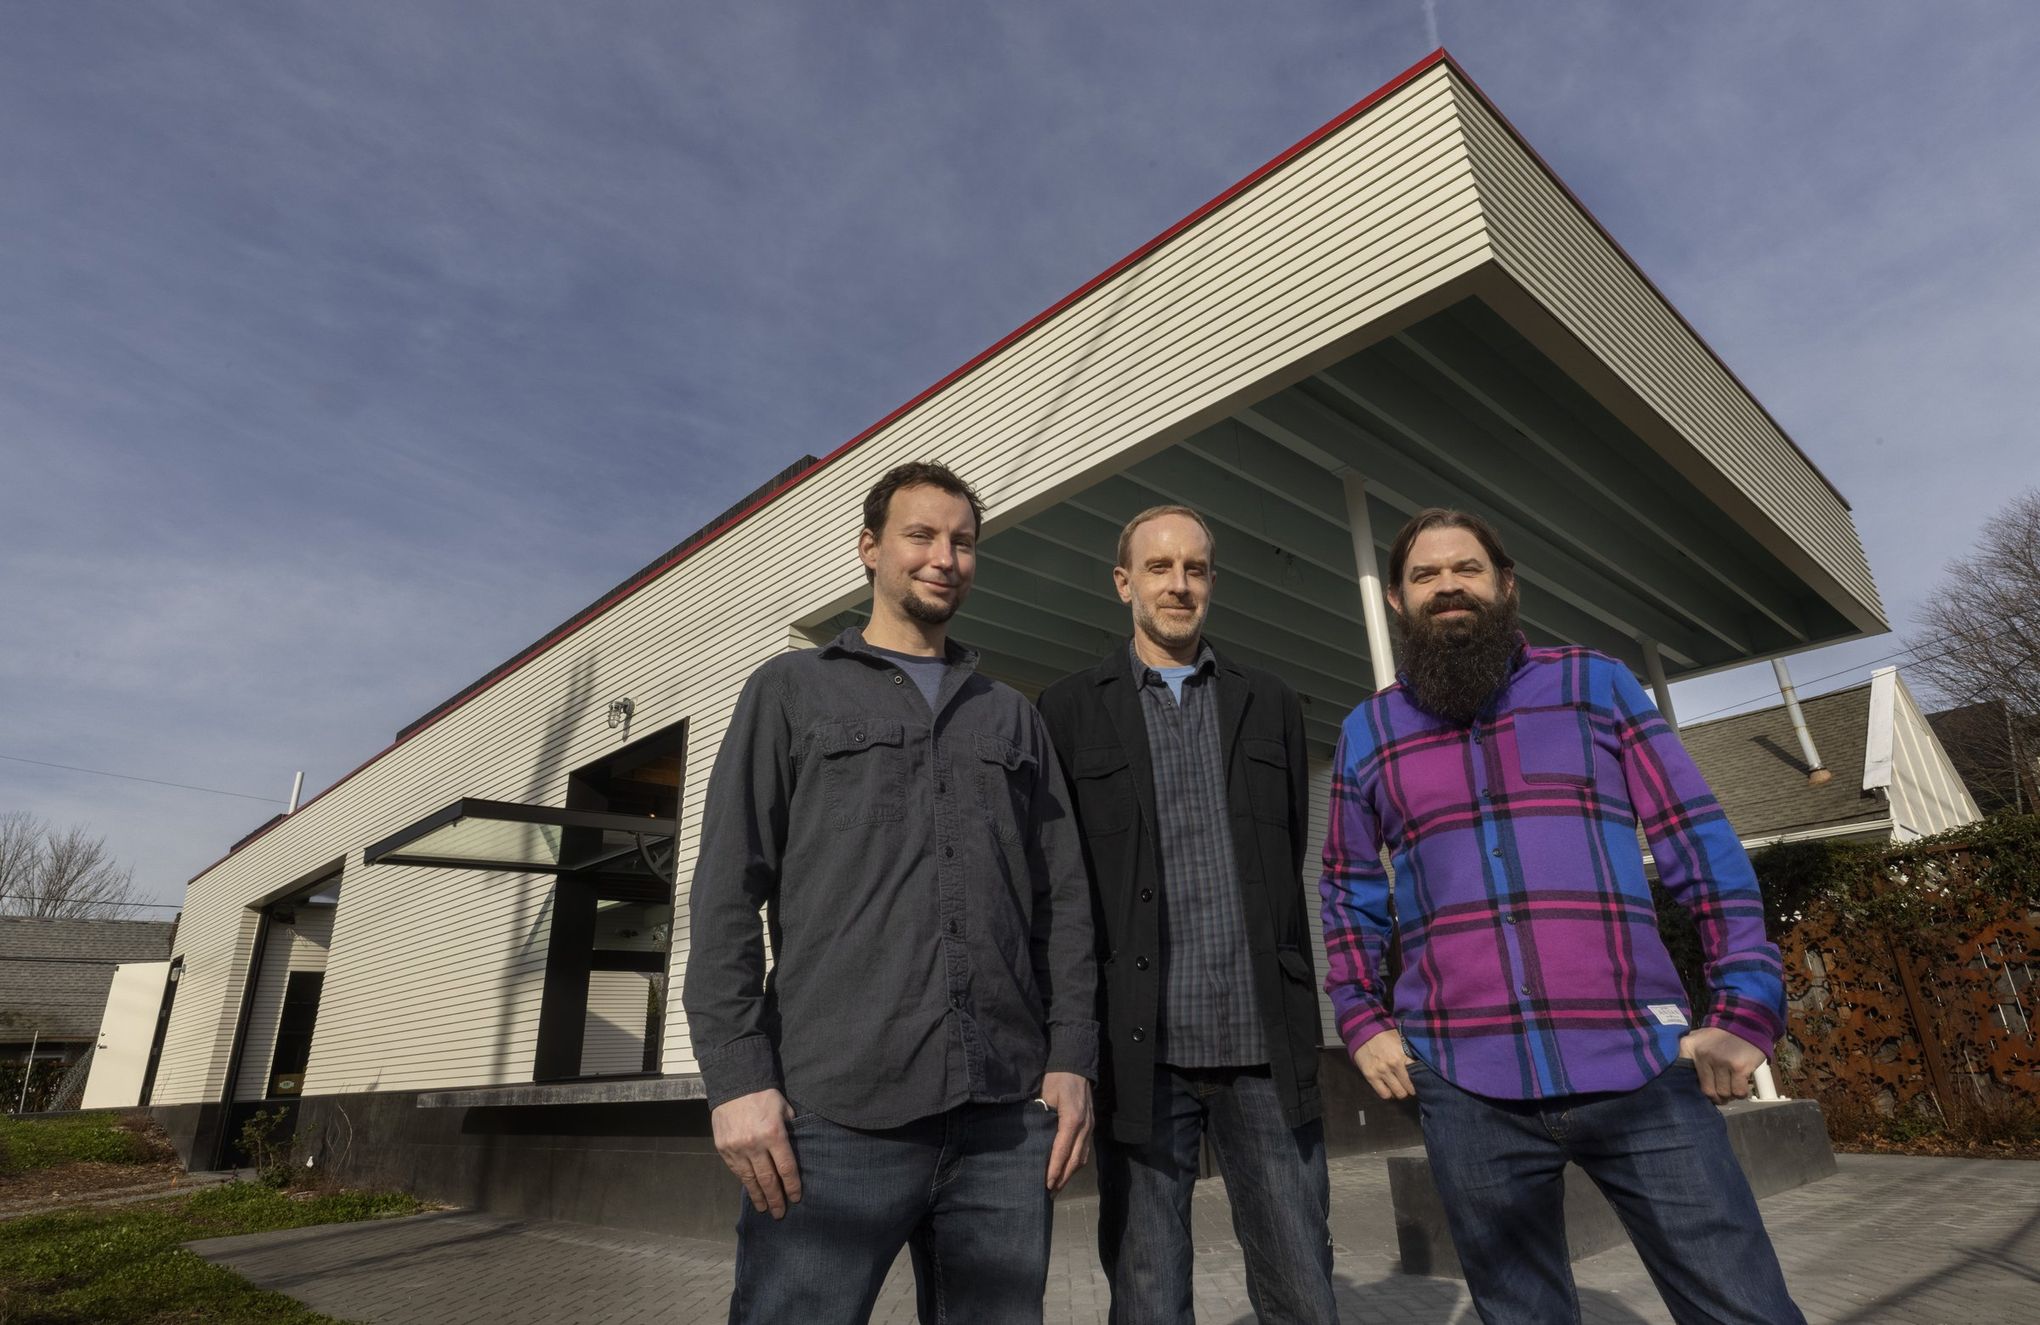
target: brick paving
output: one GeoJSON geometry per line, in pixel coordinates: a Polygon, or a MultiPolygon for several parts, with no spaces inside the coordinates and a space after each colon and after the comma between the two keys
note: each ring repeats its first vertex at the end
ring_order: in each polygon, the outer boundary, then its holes
{"type": "MultiPolygon", "coordinates": [[[[296,1230],[193,1243],[196,1252],[335,1317],[380,1325],[530,1325],[710,1322],[725,1318],[731,1247],[595,1227],[449,1212],[375,1223],[296,1230]]],[[[1795,1296],[1814,1325],[1992,1325],[2040,1320],[2040,1163],[1842,1155],[1838,1176],[1761,1202],[1795,1296]]],[[[1383,1165],[1365,1156],[1334,1161],[1335,1233],[1341,1316],[1350,1324],[1471,1325],[1476,1319],[1458,1282],[1398,1273],[1383,1165]]],[[[1209,1180],[1198,1187],[1196,1308],[1206,1325],[1253,1321],[1221,1183],[1209,1180]]],[[[1104,1322],[1108,1297],[1092,1251],[1096,1202],[1084,1199],[1059,1208],[1045,1315],[1049,1322],[1104,1322]]],[[[1659,1325],[1670,1320],[1634,1253],[1626,1245],[1577,1262],[1584,1320],[1592,1325],[1659,1325]]],[[[882,1293],[874,1321],[914,1320],[912,1276],[902,1257],[882,1293]]]]}

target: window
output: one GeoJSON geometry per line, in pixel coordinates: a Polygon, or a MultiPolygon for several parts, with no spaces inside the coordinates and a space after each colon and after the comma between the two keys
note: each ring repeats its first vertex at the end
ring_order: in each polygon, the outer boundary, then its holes
{"type": "Polygon", "coordinates": [[[289,973],[281,1010],[280,1021],[266,1094],[271,1097],[294,1097],[300,1095],[307,1066],[323,983],[323,971],[294,971],[289,973]]]}

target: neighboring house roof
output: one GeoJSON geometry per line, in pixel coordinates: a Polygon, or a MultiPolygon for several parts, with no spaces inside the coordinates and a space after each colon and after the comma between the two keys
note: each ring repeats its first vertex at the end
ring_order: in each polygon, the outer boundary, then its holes
{"type": "Polygon", "coordinates": [[[1886,795],[1864,788],[1873,683],[1866,683],[1801,701],[1801,707],[1822,760],[1834,777],[1820,787],[1808,785],[1808,769],[1784,705],[1681,728],[1681,737],[1745,845],[1781,837],[1824,836],[1889,827],[1891,808],[1886,795]]]}
{"type": "Polygon", "coordinates": [[[168,960],[176,927],[174,922],[0,917],[0,1040],[26,1042],[38,1034],[43,1041],[96,1040],[115,968],[120,963],[168,960]]]}
{"type": "Polygon", "coordinates": [[[1927,720],[1971,795],[1986,813],[2017,809],[2030,811],[2040,806],[2040,720],[2011,715],[2002,701],[1990,700],[1927,714],[1927,720]],[[2024,786],[2015,785],[2015,776],[2024,786]]]}
{"type": "Polygon", "coordinates": [[[1754,848],[1782,840],[1867,836],[1898,842],[1957,828],[1982,818],[1982,813],[1896,667],[1878,669],[1867,682],[1800,701],[1807,726],[1831,780],[1817,787],[1807,783],[1808,768],[1784,704],[1682,729],[1681,736],[1746,847],[1754,848]]]}

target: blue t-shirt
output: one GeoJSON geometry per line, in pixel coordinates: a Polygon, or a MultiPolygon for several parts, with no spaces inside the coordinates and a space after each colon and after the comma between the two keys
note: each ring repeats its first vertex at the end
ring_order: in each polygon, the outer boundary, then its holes
{"type": "Polygon", "coordinates": [[[935,705],[943,677],[949,664],[943,655],[925,656],[908,654],[868,645],[875,652],[894,662],[922,693],[931,710],[935,705]]]}
{"type": "Polygon", "coordinates": [[[1182,691],[1185,680],[1196,671],[1197,667],[1193,665],[1162,667],[1153,669],[1168,686],[1178,704],[1182,703],[1182,691]]]}

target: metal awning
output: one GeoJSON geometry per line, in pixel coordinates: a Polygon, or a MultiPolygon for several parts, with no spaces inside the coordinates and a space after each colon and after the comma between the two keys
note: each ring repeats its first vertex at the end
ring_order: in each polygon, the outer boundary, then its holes
{"type": "Polygon", "coordinates": [[[655,851],[669,848],[677,830],[676,820],[464,797],[367,847],[363,863],[560,874],[598,869],[648,873],[663,879],[666,871],[654,862],[655,851]]]}

